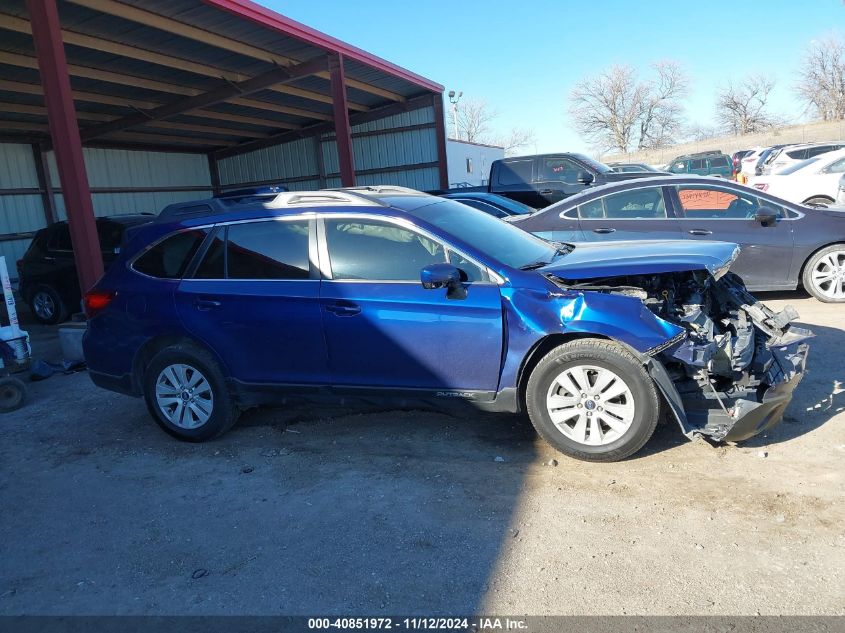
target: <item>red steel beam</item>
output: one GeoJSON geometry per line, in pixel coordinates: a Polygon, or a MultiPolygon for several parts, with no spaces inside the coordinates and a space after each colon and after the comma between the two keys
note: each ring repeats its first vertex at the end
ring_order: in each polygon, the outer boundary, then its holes
{"type": "Polygon", "coordinates": [[[355,174],[352,141],[343,64],[343,55],[329,55],[329,67],[331,82],[331,90],[333,103],[334,123],[337,149],[341,180],[341,186],[346,187],[351,187],[355,185],[355,174]]]}
{"type": "Polygon", "coordinates": [[[434,94],[432,97],[432,103],[434,111],[436,140],[437,148],[439,180],[441,189],[449,189],[449,183],[447,159],[446,134],[444,116],[443,98],[442,94],[434,94]]]}
{"type": "Polygon", "coordinates": [[[64,198],[80,287],[84,293],[95,284],[103,274],[103,264],[93,208],[67,66],[67,62],[61,34],[61,28],[55,0],[26,0],[28,9],[51,136],[64,198]]]}

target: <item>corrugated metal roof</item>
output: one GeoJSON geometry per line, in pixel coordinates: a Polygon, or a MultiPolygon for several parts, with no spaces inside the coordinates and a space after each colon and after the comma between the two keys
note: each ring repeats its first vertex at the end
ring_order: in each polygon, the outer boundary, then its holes
{"type": "MultiPolygon", "coordinates": [[[[58,3],[73,90],[89,94],[76,100],[78,111],[121,119],[158,104],[177,103],[188,96],[204,93],[275,69],[273,60],[291,64],[324,57],[327,52],[343,52],[349,108],[358,111],[390,104],[394,98],[407,99],[427,91],[442,92],[440,86],[378,58],[244,0],[123,0],[92,6],[85,0],[66,0],[58,3]],[[148,21],[126,11],[140,9],[153,15],[148,21]],[[162,17],[175,22],[161,23],[162,17]]],[[[276,87],[237,97],[236,103],[222,102],[208,106],[207,111],[219,115],[203,117],[199,112],[172,115],[166,120],[193,127],[164,129],[139,123],[126,130],[137,135],[150,134],[150,144],[171,145],[194,151],[225,147],[227,142],[255,139],[255,134],[315,125],[332,116],[330,81],[324,76],[307,75],[276,87]],[[230,134],[194,129],[198,124],[233,130],[230,134]],[[252,122],[227,118],[225,114],[251,118],[252,122]]],[[[8,86],[2,88],[2,101],[31,105],[41,105],[38,75],[32,38],[21,19],[28,19],[25,0],[2,0],[0,14],[0,80],[29,84],[19,93],[8,86]]],[[[0,135],[6,137],[46,138],[46,116],[0,112],[0,135]],[[35,124],[31,130],[21,129],[27,121],[35,124]],[[4,128],[3,121],[16,123],[4,128]]],[[[94,140],[136,146],[140,141],[118,141],[119,136],[109,132],[94,140]]],[[[91,129],[105,122],[80,118],[80,127],[91,129]]]]}

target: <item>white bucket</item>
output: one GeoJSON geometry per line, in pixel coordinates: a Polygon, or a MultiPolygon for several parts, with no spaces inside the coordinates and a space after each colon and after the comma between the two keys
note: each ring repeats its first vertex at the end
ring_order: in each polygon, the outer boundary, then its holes
{"type": "Polygon", "coordinates": [[[19,362],[24,362],[31,356],[31,350],[28,333],[14,326],[5,326],[0,328],[0,339],[8,343],[13,350],[15,355],[15,359],[19,362]]]}

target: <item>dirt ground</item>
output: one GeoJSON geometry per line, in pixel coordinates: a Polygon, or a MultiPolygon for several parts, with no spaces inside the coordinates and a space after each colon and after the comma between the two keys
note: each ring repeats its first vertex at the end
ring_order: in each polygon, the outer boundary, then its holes
{"type": "MultiPolygon", "coordinates": [[[[226,437],[204,445],[181,444],[162,433],[149,418],[142,401],[95,389],[85,372],[30,384],[30,402],[23,410],[0,417],[0,614],[584,614],[845,614],[845,309],[791,293],[762,298],[777,309],[791,302],[816,334],[806,375],[783,423],[769,434],[736,447],[686,441],[674,426],[661,427],[642,453],[622,463],[595,465],[565,459],[537,439],[527,420],[519,416],[346,408],[251,411],[226,437]]],[[[55,332],[33,327],[38,333],[36,356],[54,354],[55,332]]]]}

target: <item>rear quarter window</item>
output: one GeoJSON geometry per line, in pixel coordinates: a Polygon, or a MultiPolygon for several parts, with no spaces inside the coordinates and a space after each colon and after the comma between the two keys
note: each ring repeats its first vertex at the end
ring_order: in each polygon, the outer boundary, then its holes
{"type": "Polygon", "coordinates": [[[178,279],[182,278],[189,264],[207,235],[207,230],[194,229],[177,233],[166,238],[151,247],[134,261],[132,268],[138,272],[149,276],[164,279],[178,279]]]}

